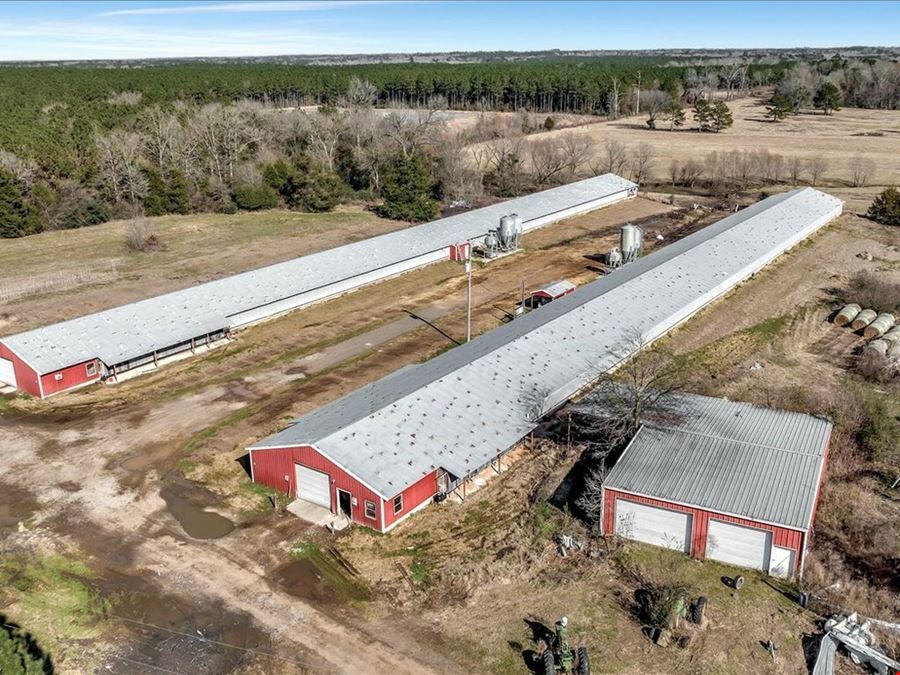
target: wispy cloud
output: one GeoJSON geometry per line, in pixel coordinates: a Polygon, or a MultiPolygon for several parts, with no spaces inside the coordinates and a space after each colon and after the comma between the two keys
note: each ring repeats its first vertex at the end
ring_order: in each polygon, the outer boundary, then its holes
{"type": "Polygon", "coordinates": [[[349,8],[362,5],[388,4],[392,0],[310,0],[308,1],[260,2],[237,2],[194,5],[178,5],[156,6],[116,10],[101,13],[96,16],[102,17],[125,16],[171,15],[226,13],[258,13],[320,11],[349,8]]]}

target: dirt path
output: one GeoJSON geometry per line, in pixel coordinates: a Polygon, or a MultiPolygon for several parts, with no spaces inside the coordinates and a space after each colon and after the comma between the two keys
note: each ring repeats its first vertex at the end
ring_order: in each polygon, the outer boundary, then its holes
{"type": "MultiPolygon", "coordinates": [[[[4,450],[4,483],[23,486],[36,506],[27,530],[9,535],[2,543],[11,548],[53,550],[72,546],[81,551],[103,579],[109,576],[148,580],[163,593],[246,617],[268,637],[277,650],[316,672],[454,672],[457,666],[442,656],[409,618],[397,617],[386,632],[383,619],[373,621],[284,593],[273,582],[272,572],[289,557],[287,547],[301,536],[306,526],[296,518],[280,526],[266,519],[257,527],[247,520],[221,539],[202,540],[188,537],[168,509],[160,488],[173,485],[169,474],[189,441],[220,421],[252,409],[274,423],[266,407],[274,399],[314,406],[378,375],[376,370],[346,366],[361,358],[395,369],[407,358],[424,358],[448,341],[401,310],[410,309],[459,339],[464,326],[465,282],[459,271],[439,288],[424,283],[435,271],[423,270],[395,281],[407,291],[394,297],[387,312],[381,309],[386,286],[380,284],[329,303],[241,332],[233,346],[114,387],[96,387],[43,403],[31,402],[28,413],[10,409],[0,417],[0,445],[4,450]],[[309,326],[309,335],[335,334],[336,340],[293,357],[260,361],[257,354],[297,349],[307,334],[291,329],[299,323],[309,326]],[[351,374],[351,379],[320,377],[339,367],[351,374]],[[403,358],[390,355],[396,345],[403,358]]],[[[596,275],[587,256],[608,249],[621,222],[657,216],[670,209],[656,202],[640,200],[583,216],[528,236],[527,251],[495,262],[476,272],[474,281],[475,323],[478,331],[497,325],[502,314],[494,305],[511,308],[524,277],[529,289],[560,277],[583,283],[596,275]]],[[[241,475],[230,458],[246,432],[240,428],[217,439],[219,458],[231,476],[241,475]]],[[[234,518],[211,493],[204,495],[210,511],[234,518]]],[[[116,651],[109,659],[132,658],[116,651]]]]}

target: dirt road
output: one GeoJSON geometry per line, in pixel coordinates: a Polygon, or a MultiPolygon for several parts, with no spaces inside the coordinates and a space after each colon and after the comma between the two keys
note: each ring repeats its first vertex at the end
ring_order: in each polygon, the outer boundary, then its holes
{"type": "MultiPolygon", "coordinates": [[[[251,499],[222,499],[221,493],[240,492],[248,485],[244,471],[232,460],[248,433],[260,434],[277,421],[278,410],[313,407],[412,359],[421,359],[451,343],[445,337],[402,310],[409,309],[459,339],[464,331],[465,278],[453,267],[447,270],[426,269],[244,331],[226,348],[114,387],[96,387],[44,402],[24,402],[0,415],[0,445],[4,450],[3,486],[17,486],[17,491],[0,489],[0,515],[14,511],[11,501],[30,505],[9,520],[28,523],[0,539],[5,551],[34,557],[59,552],[85,560],[96,575],[95,588],[111,607],[103,636],[88,650],[77,650],[62,635],[60,669],[81,672],[105,665],[115,672],[127,672],[139,666],[191,673],[226,672],[255,666],[265,672],[456,672],[456,667],[414,617],[396,616],[389,620],[283,591],[275,574],[308,526],[297,519],[240,511],[251,499]],[[199,515],[225,525],[220,538],[189,537],[178,520],[199,515]],[[190,475],[206,482],[213,492],[181,479],[174,467],[186,456],[203,465],[190,475]],[[247,425],[225,423],[247,414],[247,425]],[[172,610],[155,609],[161,596],[172,610]],[[175,517],[173,503],[189,512],[175,517]],[[198,658],[209,664],[210,671],[196,665],[198,658]],[[213,636],[209,642],[186,636],[213,636]],[[385,294],[394,301],[383,307],[385,294]]],[[[523,277],[530,288],[561,277],[583,282],[595,276],[587,256],[610,245],[621,222],[663,215],[670,207],[640,199],[528,235],[525,252],[493,263],[474,275],[475,331],[498,325],[501,316],[494,304],[511,307],[523,277]]]]}

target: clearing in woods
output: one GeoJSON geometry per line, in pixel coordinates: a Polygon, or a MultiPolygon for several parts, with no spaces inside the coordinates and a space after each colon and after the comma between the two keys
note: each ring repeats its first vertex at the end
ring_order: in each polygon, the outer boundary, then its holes
{"type": "MultiPolygon", "coordinates": [[[[824,158],[827,167],[819,184],[827,186],[851,184],[851,163],[856,158],[864,158],[874,163],[873,185],[890,185],[900,183],[900,110],[870,110],[846,108],[826,116],[820,112],[806,111],[776,123],[770,122],[763,115],[766,106],[760,98],[748,97],[727,102],[733,113],[734,126],[718,133],[700,133],[690,127],[694,126],[690,109],[686,109],[687,121],[681,130],[669,131],[665,121],[660,121],[658,130],[650,130],[646,124],[646,116],[633,116],[594,125],[537,134],[525,137],[526,143],[553,139],[568,133],[591,138],[596,144],[595,152],[599,155],[606,139],[614,139],[633,149],[643,143],[651,145],[655,155],[653,178],[664,185],[667,181],[671,161],[701,160],[709,153],[718,152],[767,150],[785,157],[824,158]]],[[[804,171],[803,180],[809,179],[804,171]]]]}

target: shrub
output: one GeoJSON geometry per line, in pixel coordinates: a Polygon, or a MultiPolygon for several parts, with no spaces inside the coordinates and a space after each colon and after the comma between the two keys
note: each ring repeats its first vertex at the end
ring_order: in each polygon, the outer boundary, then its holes
{"type": "Polygon", "coordinates": [[[435,218],[439,211],[439,203],[432,198],[433,188],[431,178],[423,160],[417,156],[397,158],[385,174],[382,193],[385,201],[377,212],[386,218],[419,222],[435,218]]]}
{"type": "Polygon", "coordinates": [[[235,186],[232,193],[234,201],[238,208],[246,210],[258,210],[274,208],[278,205],[279,194],[270,185],[266,184],[260,185],[243,185],[235,186]]]}
{"type": "Polygon", "coordinates": [[[880,312],[892,312],[900,307],[900,282],[888,278],[886,274],[863,270],[853,275],[849,282],[847,290],[844,296],[845,301],[856,303],[865,308],[873,308],[880,312]]]}
{"type": "Polygon", "coordinates": [[[894,187],[889,187],[882,192],[873,202],[866,215],[871,219],[877,222],[888,225],[900,226],[900,192],[894,187]]]}
{"type": "Polygon", "coordinates": [[[14,623],[7,619],[4,615],[0,615],[0,673],[5,673],[27,675],[40,675],[53,672],[53,665],[49,655],[45,654],[36,642],[33,636],[14,623]]]}
{"type": "Polygon", "coordinates": [[[159,240],[155,233],[153,226],[149,221],[142,219],[131,220],[126,226],[125,233],[125,245],[128,250],[132,252],[151,252],[159,249],[159,240]]]}

